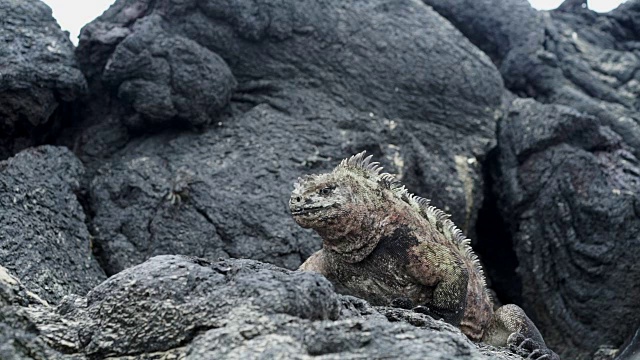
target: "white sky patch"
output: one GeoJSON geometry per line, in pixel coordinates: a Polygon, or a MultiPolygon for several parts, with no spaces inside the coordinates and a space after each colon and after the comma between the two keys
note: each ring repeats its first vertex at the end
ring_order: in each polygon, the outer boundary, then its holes
{"type": "MultiPolygon", "coordinates": [[[[626,0],[588,0],[588,5],[590,9],[599,12],[608,12],[614,9],[626,0]]],[[[532,6],[537,9],[542,10],[549,10],[557,8],[564,0],[529,0],[532,6]]]]}
{"type": "MultiPolygon", "coordinates": [[[[69,31],[71,40],[74,44],[77,44],[79,32],[82,27],[100,15],[115,1],[113,0],[42,0],[52,8],[54,16],[63,30],[69,31]]],[[[588,0],[589,8],[598,12],[607,12],[614,9],[625,0],[588,0]]],[[[564,0],[529,0],[533,7],[540,10],[548,10],[557,8],[564,0]]]]}
{"type": "Polygon", "coordinates": [[[82,27],[93,20],[100,15],[114,3],[114,0],[43,0],[53,11],[53,15],[63,30],[69,31],[71,40],[74,44],[77,44],[79,32],[82,27]]]}

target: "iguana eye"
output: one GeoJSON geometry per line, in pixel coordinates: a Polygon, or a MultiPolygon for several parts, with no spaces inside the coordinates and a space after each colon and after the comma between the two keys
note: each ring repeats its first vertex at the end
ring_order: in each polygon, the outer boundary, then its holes
{"type": "Polygon", "coordinates": [[[330,187],[327,187],[323,188],[318,192],[322,195],[326,195],[330,194],[333,189],[330,187]]]}

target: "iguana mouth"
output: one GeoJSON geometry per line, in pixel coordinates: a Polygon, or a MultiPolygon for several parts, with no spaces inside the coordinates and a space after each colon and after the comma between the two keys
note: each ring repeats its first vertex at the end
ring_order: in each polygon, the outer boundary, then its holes
{"type": "Polygon", "coordinates": [[[303,215],[315,213],[328,207],[326,206],[313,206],[309,207],[306,207],[301,209],[291,210],[291,214],[294,216],[298,216],[303,215]]]}

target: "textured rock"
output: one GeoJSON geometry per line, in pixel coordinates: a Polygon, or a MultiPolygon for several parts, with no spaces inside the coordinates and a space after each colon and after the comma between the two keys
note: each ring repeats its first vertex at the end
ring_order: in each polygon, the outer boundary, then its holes
{"type": "Polygon", "coordinates": [[[124,124],[139,130],[145,125],[160,126],[173,120],[193,126],[201,126],[210,124],[227,104],[236,82],[230,70],[222,58],[191,40],[178,36],[167,35],[162,29],[160,16],[153,15],[136,22],[132,34],[119,43],[104,69],[103,80],[116,90],[118,98],[131,109],[123,117],[124,124]]]}
{"type": "MultiPolygon", "coordinates": [[[[501,120],[498,146],[489,157],[493,175],[484,212],[498,224],[506,223],[502,246],[514,245],[514,253],[500,263],[519,268],[516,277],[490,269],[504,299],[520,301],[552,347],[568,358],[586,359],[599,348],[598,357],[635,350],[640,276],[633,253],[640,237],[640,143],[638,34],[640,1],[631,0],[609,14],[597,14],[582,7],[584,1],[568,0],[556,11],[536,12],[526,0],[322,1],[120,0],[84,29],[76,55],[84,76],[77,70],[70,43],[52,20],[49,9],[38,1],[0,1],[3,70],[0,74],[0,160],[32,145],[51,141],[71,147],[85,167],[65,149],[46,147],[27,150],[0,165],[0,264],[9,270],[0,273],[0,358],[99,358],[107,356],[217,358],[366,358],[384,355],[417,358],[519,359],[503,350],[473,345],[454,328],[422,315],[395,309],[373,308],[359,299],[336,295],[326,281],[317,275],[296,273],[254,261],[229,260],[216,263],[178,256],[148,258],[164,254],[250,258],[293,269],[321,245],[318,237],[297,227],[289,217],[286,201],[297,176],[331,170],[344,157],[366,149],[391,172],[397,172],[410,191],[432,199],[473,239],[486,185],[481,165],[496,140],[496,123],[501,120]],[[87,222],[98,259],[112,278],[86,293],[105,277],[92,258],[87,222]],[[69,103],[86,92],[85,75],[91,92],[69,112],[69,103]],[[539,101],[516,99],[504,91],[503,82],[513,94],[539,101]],[[86,218],[76,193],[84,200],[86,218]],[[61,126],[71,126],[58,138],[61,126]]],[[[487,241],[495,232],[485,223],[482,244],[486,253],[504,253],[487,241]]]]}
{"type": "Polygon", "coordinates": [[[61,354],[50,348],[44,339],[40,337],[34,319],[30,317],[26,309],[30,305],[48,308],[47,303],[31,292],[14,276],[4,267],[0,266],[0,358],[8,360],[21,359],[51,359],[61,354]]]}
{"type": "MultiPolygon", "coordinates": [[[[77,53],[95,93],[110,99],[83,123],[75,148],[92,175],[90,203],[96,215],[92,223],[101,259],[111,274],[158,254],[177,253],[211,257],[219,256],[248,257],[295,269],[321,243],[310,233],[296,229],[285,208],[293,180],[307,172],[332,169],[341,159],[365,148],[371,152],[391,171],[399,172],[412,191],[433,199],[433,203],[452,213],[455,221],[473,237],[476,214],[482,200],[482,181],[479,161],[494,141],[495,120],[500,114],[502,83],[494,64],[440,16],[419,2],[406,1],[391,3],[375,0],[358,3],[299,1],[268,2],[172,1],[157,3],[127,0],[118,2],[83,30],[77,53]],[[158,42],[178,40],[210,58],[222,57],[239,83],[227,108],[215,116],[216,127],[209,127],[198,133],[169,131],[132,140],[126,108],[145,88],[134,88],[135,96],[122,98],[124,84],[141,78],[168,81],[160,75],[168,63],[173,70],[182,66],[181,57],[153,55],[158,42]],[[180,194],[180,203],[169,204],[180,194]]],[[[224,70],[206,83],[229,84],[224,70]]],[[[200,123],[185,111],[175,114],[200,123]]],[[[153,101],[170,104],[159,93],[153,101]]],[[[153,111],[166,109],[154,102],[153,111]]]]}
{"type": "Polygon", "coordinates": [[[329,359],[381,358],[436,359],[485,359],[472,344],[462,337],[454,336],[447,332],[440,333],[426,329],[420,329],[405,323],[391,323],[385,318],[379,315],[365,319],[349,319],[332,322],[325,321],[319,322],[302,321],[286,316],[261,316],[254,320],[239,320],[225,327],[208,331],[195,339],[187,354],[187,359],[214,358],[241,359],[253,359],[264,357],[303,359],[312,359],[316,358],[329,359]]]}
{"type": "Polygon", "coordinates": [[[152,259],[142,265],[122,271],[88,293],[86,313],[93,325],[86,328],[80,336],[86,344],[84,351],[92,356],[112,354],[123,355],[172,349],[189,341],[201,331],[225,326],[225,317],[232,313],[251,320],[254,316],[244,316],[243,312],[250,311],[246,314],[285,314],[307,319],[326,319],[338,317],[340,304],[328,281],[314,274],[304,273],[294,273],[269,265],[247,260],[211,263],[204,260],[175,256],[161,256],[152,259]]]}
{"type": "Polygon", "coordinates": [[[72,293],[84,295],[94,286],[106,278],[91,252],[91,238],[85,223],[85,215],[74,193],[78,188],[79,180],[83,172],[83,167],[79,160],[66,148],[46,146],[26,150],[7,160],[0,162],[0,263],[21,279],[28,288],[47,301],[55,303],[65,295],[72,293]]]}
{"type": "MultiPolygon", "coordinates": [[[[496,283],[510,285],[508,301],[519,300],[536,321],[548,343],[569,358],[587,358],[600,346],[618,348],[637,326],[637,296],[627,296],[639,281],[636,263],[628,250],[638,246],[638,210],[640,138],[639,92],[637,72],[639,67],[637,21],[640,1],[629,1],[608,14],[598,14],[586,8],[586,1],[568,0],[557,10],[538,13],[525,0],[483,1],[456,0],[452,1],[423,0],[449,20],[475,44],[489,55],[502,74],[506,87],[518,96],[531,97],[542,103],[566,105],[571,108],[538,105],[528,102],[507,100],[507,115],[499,135],[501,143],[496,151],[500,165],[495,177],[494,195],[500,199],[499,207],[509,228],[503,239],[513,239],[523,294],[517,294],[517,278],[498,279],[496,283]],[[612,314],[603,315],[602,307],[611,308],[612,314]]],[[[484,237],[499,236],[499,231],[489,231],[484,237]]],[[[496,248],[485,245],[486,253],[496,248]]]]}
{"type": "MultiPolygon", "coordinates": [[[[7,309],[21,316],[22,323],[16,323],[12,317],[0,316],[0,337],[8,336],[10,341],[0,348],[9,359],[22,358],[21,351],[28,350],[34,359],[57,358],[76,359],[114,357],[151,358],[211,358],[252,359],[256,358],[341,359],[402,356],[411,359],[522,359],[503,350],[484,347],[478,348],[453,326],[407,310],[387,308],[374,308],[359,299],[337,295],[328,280],[315,273],[294,272],[252,260],[228,260],[212,263],[202,259],[179,256],[160,256],[113,276],[90,292],[86,297],[68,296],[56,309],[37,301],[28,306],[12,300],[12,306],[0,308],[0,314],[5,314],[7,309]],[[7,324],[16,329],[28,328],[29,338],[25,342],[21,333],[1,332],[7,324]]],[[[17,280],[0,271],[0,299],[27,299],[22,286],[17,280]]]]}
{"type": "Polygon", "coordinates": [[[640,90],[637,70],[640,66],[640,58],[637,54],[638,44],[637,19],[640,12],[640,1],[630,0],[608,14],[598,14],[582,6],[586,1],[567,0],[559,9],[548,12],[538,12],[531,7],[527,0],[423,0],[452,22],[475,44],[490,55],[502,73],[507,88],[521,96],[533,97],[542,102],[566,105],[599,118],[602,123],[612,128],[632,147],[636,156],[640,155],[640,104],[637,100],[640,90]]]}
{"type": "Polygon", "coordinates": [[[35,0],[16,1],[12,0],[0,0],[0,7],[0,35],[2,67],[0,69],[0,161],[29,146],[51,140],[62,122],[60,114],[56,115],[56,109],[60,113],[65,104],[87,92],[85,78],[77,67],[73,54],[73,47],[67,35],[63,33],[51,15],[51,10],[42,2],[35,0]]]}
{"type": "Polygon", "coordinates": [[[635,252],[630,250],[640,247],[640,163],[622,138],[595,118],[566,107],[539,104],[532,100],[514,100],[500,126],[498,139],[499,161],[497,184],[500,209],[509,226],[519,263],[518,273],[523,283],[522,304],[545,335],[546,342],[569,358],[587,358],[601,345],[619,346],[637,326],[640,317],[638,313],[640,273],[635,252]]]}
{"type": "Polygon", "coordinates": [[[628,360],[637,359],[640,355],[640,329],[638,329],[623,345],[620,350],[617,360],[628,360]]]}

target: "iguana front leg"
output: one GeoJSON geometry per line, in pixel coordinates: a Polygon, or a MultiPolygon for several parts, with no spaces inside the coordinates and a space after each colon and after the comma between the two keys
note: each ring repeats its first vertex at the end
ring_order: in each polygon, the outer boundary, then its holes
{"type": "Polygon", "coordinates": [[[559,360],[559,356],[547,347],[540,333],[536,327],[521,308],[513,304],[509,304],[501,307],[495,312],[491,321],[482,338],[482,342],[496,346],[507,347],[513,352],[522,356],[527,359],[544,360],[559,360]]]}
{"type": "Polygon", "coordinates": [[[441,318],[452,325],[459,326],[465,311],[467,295],[467,286],[469,277],[467,269],[458,257],[448,248],[442,245],[433,243],[420,243],[409,251],[410,257],[408,268],[409,274],[419,283],[426,286],[434,287],[432,298],[423,304],[417,304],[415,311],[427,314],[437,319],[441,318]]]}
{"type": "Polygon", "coordinates": [[[321,249],[313,254],[302,264],[299,266],[298,270],[302,271],[306,271],[319,273],[326,277],[329,275],[326,269],[326,262],[324,258],[324,250],[321,249]]]}

